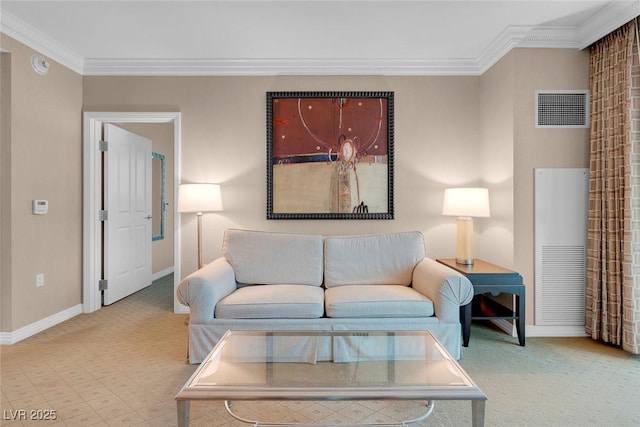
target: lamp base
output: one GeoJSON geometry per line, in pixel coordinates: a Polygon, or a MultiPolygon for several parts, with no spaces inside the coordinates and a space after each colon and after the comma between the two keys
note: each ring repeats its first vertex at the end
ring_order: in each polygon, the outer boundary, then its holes
{"type": "Polygon", "coordinates": [[[464,265],[472,265],[474,256],[473,245],[473,219],[470,217],[457,217],[457,236],[456,259],[456,263],[464,265]]]}

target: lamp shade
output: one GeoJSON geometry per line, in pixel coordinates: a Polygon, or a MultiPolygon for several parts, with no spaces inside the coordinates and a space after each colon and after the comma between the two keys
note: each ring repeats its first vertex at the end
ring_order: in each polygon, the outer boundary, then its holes
{"type": "Polygon", "coordinates": [[[490,207],[489,202],[488,189],[484,188],[447,188],[445,191],[442,211],[442,215],[464,217],[490,217],[490,207]]]}
{"type": "Polygon", "coordinates": [[[219,184],[198,183],[200,184],[182,184],[179,186],[178,201],[178,212],[203,212],[222,211],[223,209],[220,188],[219,184]]]}

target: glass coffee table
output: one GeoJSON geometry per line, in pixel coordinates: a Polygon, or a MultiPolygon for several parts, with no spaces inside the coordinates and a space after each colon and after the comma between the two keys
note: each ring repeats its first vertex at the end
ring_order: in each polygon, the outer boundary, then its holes
{"type": "Polygon", "coordinates": [[[384,425],[403,426],[425,420],[433,412],[435,400],[471,400],[473,426],[484,426],[486,396],[461,367],[429,331],[232,331],[226,333],[193,374],[176,396],[179,427],[188,426],[190,418],[190,402],[194,400],[224,400],[227,411],[236,419],[254,425],[291,425],[286,423],[277,424],[245,419],[232,411],[230,402],[237,400],[427,400],[425,412],[421,417],[384,425]]]}

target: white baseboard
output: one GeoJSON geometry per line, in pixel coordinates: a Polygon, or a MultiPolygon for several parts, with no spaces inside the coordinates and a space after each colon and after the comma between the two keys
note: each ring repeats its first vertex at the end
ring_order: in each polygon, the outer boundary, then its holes
{"type": "Polygon", "coordinates": [[[79,304],[63,311],[11,332],[0,332],[0,345],[11,345],[23,340],[49,328],[72,318],[84,312],[82,304],[79,304]]]}
{"type": "Polygon", "coordinates": [[[173,266],[168,268],[152,274],[152,281],[154,281],[173,273],[174,273],[174,268],[173,266]]]}
{"type": "Polygon", "coordinates": [[[177,314],[190,314],[190,311],[188,306],[185,306],[181,304],[176,304],[176,307],[174,307],[174,313],[177,314]]]}
{"type": "Polygon", "coordinates": [[[530,325],[526,325],[526,337],[583,337],[588,335],[585,331],[585,325],[577,326],[550,326],[530,325]]]}
{"type": "MultiPolygon", "coordinates": [[[[529,325],[525,325],[525,337],[580,337],[587,336],[584,326],[551,326],[529,325]]],[[[515,322],[507,319],[496,319],[490,321],[495,325],[509,335],[513,337],[517,337],[517,331],[515,326],[515,322]]]]}

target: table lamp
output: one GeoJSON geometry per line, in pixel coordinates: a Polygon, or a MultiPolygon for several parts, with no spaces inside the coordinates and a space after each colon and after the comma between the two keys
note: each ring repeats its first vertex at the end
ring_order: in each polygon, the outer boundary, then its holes
{"type": "Polygon", "coordinates": [[[488,189],[484,188],[447,188],[445,191],[442,211],[442,215],[453,216],[457,216],[457,236],[456,263],[467,265],[472,265],[474,257],[473,246],[473,217],[490,217],[490,211],[488,189]]]}
{"type": "Polygon", "coordinates": [[[179,186],[178,199],[178,212],[182,213],[193,212],[197,212],[197,227],[198,263],[198,269],[203,268],[202,253],[202,216],[204,212],[222,211],[223,207],[221,197],[220,186],[217,184],[200,183],[196,184],[182,184],[179,186]]]}

